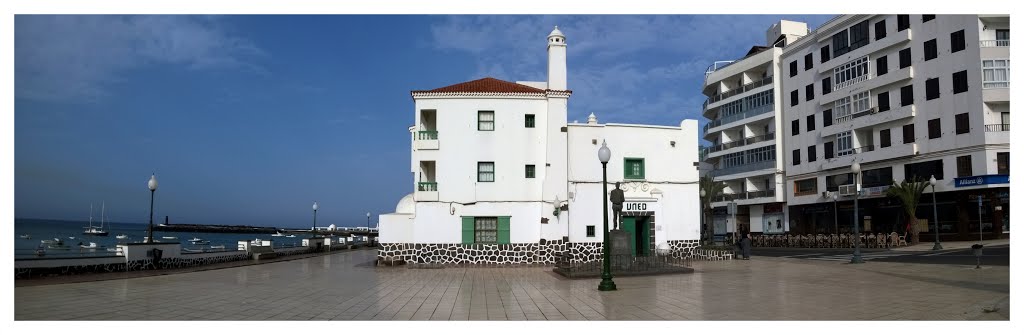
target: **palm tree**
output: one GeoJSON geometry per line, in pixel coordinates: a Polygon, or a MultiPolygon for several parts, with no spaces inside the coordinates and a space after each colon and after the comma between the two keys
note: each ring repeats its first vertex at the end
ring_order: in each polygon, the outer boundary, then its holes
{"type": "Polygon", "coordinates": [[[701,214],[705,219],[704,221],[705,225],[701,227],[701,238],[709,242],[713,234],[712,224],[711,220],[707,219],[705,215],[710,210],[712,199],[722,194],[725,187],[725,183],[718,181],[717,183],[712,176],[705,176],[700,178],[699,185],[700,189],[705,191],[705,196],[701,198],[701,214]]]}
{"type": "Polygon", "coordinates": [[[904,180],[898,184],[894,183],[887,191],[887,196],[893,197],[899,199],[902,204],[906,214],[910,223],[911,244],[916,244],[920,242],[919,237],[919,232],[917,224],[916,210],[923,192],[929,184],[928,182],[915,178],[911,181],[904,180]]]}

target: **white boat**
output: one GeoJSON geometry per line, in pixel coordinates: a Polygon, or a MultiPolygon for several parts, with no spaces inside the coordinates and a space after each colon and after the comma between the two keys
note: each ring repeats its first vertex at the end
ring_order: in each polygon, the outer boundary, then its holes
{"type": "MultiPolygon", "coordinates": [[[[105,213],[105,201],[101,213],[101,222],[99,227],[94,227],[92,224],[92,205],[90,205],[90,218],[89,227],[83,227],[87,229],[83,233],[83,235],[102,236],[108,236],[109,233],[103,230],[103,226],[105,213]]],[[[73,237],[69,238],[73,240],[73,237]]]]}
{"type": "Polygon", "coordinates": [[[165,236],[161,238],[164,238],[162,239],[171,240],[176,240],[179,238],[175,236],[165,236]]]}
{"type": "Polygon", "coordinates": [[[293,234],[286,236],[286,237],[290,238],[294,238],[297,236],[293,234]]]}
{"type": "Polygon", "coordinates": [[[194,245],[207,245],[211,242],[195,237],[194,238],[189,240],[190,243],[194,245]]]}
{"type": "Polygon", "coordinates": [[[195,237],[187,241],[192,242],[199,242],[204,241],[204,240],[197,237],[195,237]]]}
{"type": "Polygon", "coordinates": [[[31,235],[27,235],[27,234],[25,235],[20,235],[19,238],[26,239],[31,239],[31,235]]]}
{"type": "Polygon", "coordinates": [[[35,252],[37,256],[45,256],[45,249],[43,246],[39,246],[36,250],[35,252]]]}
{"type": "Polygon", "coordinates": [[[270,236],[277,237],[285,237],[285,235],[284,234],[280,232],[277,232],[273,234],[270,236]]]}
{"type": "Polygon", "coordinates": [[[225,249],[225,246],[223,245],[220,245],[216,246],[210,246],[209,249],[225,249]]]}
{"type": "Polygon", "coordinates": [[[67,238],[72,240],[76,238],[73,236],[70,236],[67,238]]]}
{"type": "Polygon", "coordinates": [[[40,242],[43,244],[58,245],[62,245],[63,243],[63,241],[61,239],[57,238],[52,238],[54,239],[46,240],[41,240],[40,242]]]}
{"type": "Polygon", "coordinates": [[[120,234],[115,237],[118,239],[126,239],[129,237],[125,234],[120,234]]]}
{"type": "Polygon", "coordinates": [[[70,246],[68,246],[61,244],[51,244],[47,246],[48,249],[61,250],[70,250],[70,246]]]}
{"type": "Polygon", "coordinates": [[[118,247],[117,249],[116,247],[114,248],[106,248],[106,251],[111,252],[118,252],[120,251],[118,247]]]}
{"type": "Polygon", "coordinates": [[[104,246],[100,246],[95,242],[89,242],[89,244],[87,245],[80,245],[79,247],[82,249],[91,249],[93,250],[98,248],[102,248],[104,246]]]}

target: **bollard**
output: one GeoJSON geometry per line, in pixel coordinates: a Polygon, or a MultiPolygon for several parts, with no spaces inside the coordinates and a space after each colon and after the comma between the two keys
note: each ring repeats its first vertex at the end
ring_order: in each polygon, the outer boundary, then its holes
{"type": "Polygon", "coordinates": [[[983,245],[981,244],[975,244],[973,245],[972,246],[972,250],[973,252],[976,257],[976,269],[980,269],[980,258],[982,254],[983,245]]]}

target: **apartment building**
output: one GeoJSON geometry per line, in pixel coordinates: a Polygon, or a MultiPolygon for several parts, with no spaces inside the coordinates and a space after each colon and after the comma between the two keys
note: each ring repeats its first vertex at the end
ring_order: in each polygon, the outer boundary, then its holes
{"type": "Polygon", "coordinates": [[[935,204],[928,188],[917,210],[922,240],[932,241],[937,218],[941,240],[977,239],[979,228],[987,235],[1009,230],[1009,15],[841,15],[829,21],[805,37],[784,46],[781,56],[781,113],[778,117],[784,128],[784,152],[779,156],[784,163],[789,226],[794,233],[850,232],[855,219],[866,232],[903,232],[910,223],[897,200],[884,196],[892,181],[937,179],[935,204]],[[850,169],[853,162],[861,163],[859,190],[850,169]],[[859,218],[853,218],[853,198],[859,192],[859,218]]]}
{"type": "Polygon", "coordinates": [[[784,155],[782,114],[780,75],[783,69],[780,60],[784,46],[797,40],[808,33],[807,24],[799,22],[779,21],[766,31],[765,46],[753,46],[745,56],[739,60],[715,62],[707,69],[703,86],[703,94],[708,97],[703,106],[703,116],[710,120],[703,128],[703,138],[712,144],[701,152],[701,161],[713,166],[707,175],[727,185],[721,194],[711,199],[713,234],[720,236],[737,231],[771,234],[788,231],[785,205],[786,195],[779,186],[784,185],[784,155]],[[726,210],[735,207],[735,214],[726,210]]]}
{"type": "Polygon", "coordinates": [[[542,82],[510,82],[489,77],[429,90],[411,91],[416,123],[409,128],[413,192],[400,200],[394,213],[380,215],[380,258],[417,263],[505,264],[550,263],[567,250],[576,261],[600,261],[604,235],[602,212],[610,216],[611,205],[603,212],[602,166],[597,154],[603,144],[611,149],[611,159],[607,164],[609,191],[618,183],[626,196],[620,228],[629,234],[634,255],[653,255],[657,249],[667,247],[678,257],[697,246],[699,238],[697,152],[697,120],[684,120],[677,126],[664,126],[600,123],[592,113],[586,124],[567,123],[568,101],[572,93],[568,88],[566,66],[567,37],[557,28],[547,36],[548,79],[542,82]]]}

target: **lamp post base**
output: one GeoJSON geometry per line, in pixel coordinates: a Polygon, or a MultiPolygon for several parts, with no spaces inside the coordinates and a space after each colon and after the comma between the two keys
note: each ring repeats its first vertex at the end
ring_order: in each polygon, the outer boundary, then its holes
{"type": "Polygon", "coordinates": [[[939,250],[943,250],[943,248],[940,243],[936,241],[934,245],[933,246],[932,250],[934,251],[939,250]]]}
{"type": "Polygon", "coordinates": [[[860,264],[864,263],[864,261],[861,257],[861,255],[857,254],[852,257],[850,263],[853,264],[860,264]]]}
{"type": "Polygon", "coordinates": [[[612,278],[603,278],[601,282],[598,287],[599,292],[600,291],[613,291],[617,290],[616,285],[611,279],[612,278]]]}

